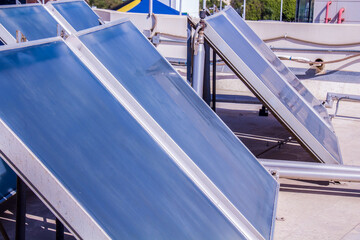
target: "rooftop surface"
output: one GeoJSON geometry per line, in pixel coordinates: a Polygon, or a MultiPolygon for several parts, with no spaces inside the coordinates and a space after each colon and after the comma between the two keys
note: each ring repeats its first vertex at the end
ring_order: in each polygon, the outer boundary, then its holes
{"type": "MultiPolygon", "coordinates": [[[[275,227],[275,239],[331,239],[335,240],[342,239],[360,239],[360,183],[344,183],[305,181],[286,179],[280,179],[280,192],[278,201],[277,216],[275,227]]],[[[217,112],[224,121],[255,155],[260,153],[277,143],[277,142],[290,136],[288,132],[270,113],[268,117],[258,117],[258,111],[262,105],[257,105],[226,103],[218,103],[217,112]]],[[[360,161],[358,157],[360,153],[360,119],[351,119],[340,117],[335,117],[332,122],[339,139],[345,165],[360,165],[360,161]]],[[[312,161],[310,156],[299,144],[291,142],[269,151],[258,157],[264,158],[305,161],[312,161]]],[[[354,110],[360,116],[360,103],[343,102],[343,106],[339,110],[340,115],[354,116],[354,110]]],[[[333,109],[329,109],[331,114],[333,109]]]]}

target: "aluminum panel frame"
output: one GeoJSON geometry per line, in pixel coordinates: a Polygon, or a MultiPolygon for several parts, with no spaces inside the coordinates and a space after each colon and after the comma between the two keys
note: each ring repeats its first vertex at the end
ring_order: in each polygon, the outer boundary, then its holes
{"type": "Polygon", "coordinates": [[[16,43],[16,39],[12,36],[2,24],[0,24],[0,40],[3,44],[7,45],[11,44],[15,44],[16,43]]]}

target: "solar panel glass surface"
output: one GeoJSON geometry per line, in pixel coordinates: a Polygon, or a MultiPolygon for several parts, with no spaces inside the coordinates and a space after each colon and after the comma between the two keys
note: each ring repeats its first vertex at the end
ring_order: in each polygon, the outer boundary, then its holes
{"type": "MultiPolygon", "coordinates": [[[[159,145],[106,89],[94,75],[80,61],[70,50],[62,40],[11,50],[0,51],[0,118],[38,158],[44,166],[48,169],[110,237],[116,239],[171,239],[175,238],[184,239],[244,239],[239,232],[180,169],[159,145]]],[[[35,159],[25,164],[29,167],[35,159]]]]}
{"type": "Polygon", "coordinates": [[[85,29],[100,25],[99,18],[86,2],[82,1],[60,1],[56,2],[51,3],[54,7],[66,20],[76,31],[84,30],[85,29]]]}
{"type": "Polygon", "coordinates": [[[192,89],[136,28],[131,22],[127,21],[110,27],[102,26],[80,34],[80,39],[117,79],[183,150],[200,168],[210,179],[255,227],[265,238],[270,238],[272,228],[277,190],[277,183],[266,171],[251,153],[237,138],[217,116],[196,94],[192,89]]]}
{"type": "Polygon", "coordinates": [[[31,4],[27,5],[13,6],[0,7],[0,22],[15,39],[16,37],[16,31],[19,30],[25,36],[28,41],[36,40],[53,37],[57,36],[57,23],[53,17],[47,12],[43,6],[35,4],[31,4]]]}
{"type": "MultiPolygon", "coordinates": [[[[293,130],[302,125],[324,149],[333,162],[342,163],[340,151],[336,135],[326,124],[321,117],[287,81],[283,79],[281,74],[254,48],[243,34],[237,30],[235,26],[222,14],[217,14],[207,19],[207,23],[212,28],[204,31],[210,41],[224,41],[224,45],[217,44],[220,52],[226,49],[232,49],[224,54],[225,58],[231,56],[241,61],[250,69],[251,73],[241,69],[237,69],[243,76],[248,84],[254,86],[259,83],[264,85],[264,88],[253,89],[258,96],[262,97],[272,110],[285,125],[297,136],[303,141],[308,148],[316,154],[318,154],[319,148],[313,148],[312,144],[306,145],[306,140],[302,140],[301,138],[303,132],[297,132],[293,130]],[[282,113],[278,112],[278,106],[273,106],[269,103],[273,102],[273,97],[278,99],[284,107],[295,117],[297,121],[286,121],[290,119],[288,113],[282,113]],[[270,91],[274,97],[264,96],[266,91],[270,91]],[[214,30],[214,34],[209,32],[214,30]]],[[[230,65],[232,64],[228,59],[230,65]]]]}

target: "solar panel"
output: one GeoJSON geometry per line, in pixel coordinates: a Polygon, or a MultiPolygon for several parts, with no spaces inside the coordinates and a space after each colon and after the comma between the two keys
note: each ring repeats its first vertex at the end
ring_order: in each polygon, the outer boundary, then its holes
{"type": "Polygon", "coordinates": [[[22,32],[28,40],[36,40],[46,38],[55,37],[57,34],[57,23],[41,4],[28,4],[26,5],[14,5],[0,6],[0,22],[13,37],[16,37],[16,31],[18,30],[22,32]]]}
{"type": "Polygon", "coordinates": [[[256,50],[260,52],[263,57],[281,74],[283,78],[289,82],[308,103],[314,108],[332,129],[332,125],[328,113],[326,109],[317,98],[314,97],[311,92],[306,89],[306,88],[299,80],[292,71],[289,70],[282,62],[272,51],[256,34],[232,7],[229,6],[224,9],[223,13],[233,25],[237,28],[252,45],[256,50]]]}
{"type": "Polygon", "coordinates": [[[49,2],[46,4],[51,4],[66,20],[76,31],[78,31],[93,27],[100,25],[99,19],[100,19],[98,15],[93,11],[85,1],[81,0],[69,0],[71,1],[63,0],[53,2],[49,2]]]}
{"type": "Polygon", "coordinates": [[[205,30],[206,37],[212,46],[226,62],[254,93],[258,97],[264,102],[274,114],[300,141],[313,155],[317,159],[322,162],[329,163],[342,163],[340,151],[336,135],[314,108],[295,89],[288,81],[284,79],[284,74],[280,74],[277,70],[248,40],[244,33],[240,32],[222,11],[206,19],[207,26],[205,30]]]}
{"type": "Polygon", "coordinates": [[[119,82],[141,105],[159,125],[207,176],[256,229],[265,239],[271,239],[275,213],[277,189],[277,183],[265,170],[251,153],[237,138],[217,116],[196,94],[193,90],[158,52],[152,45],[136,28],[130,21],[108,24],[80,32],[78,37],[85,45],[110,72],[119,82]]]}
{"type": "MultiPolygon", "coordinates": [[[[220,201],[216,206],[179,167],[160,145],[104,86],[61,40],[56,39],[2,48],[0,52],[0,147],[7,161],[39,196],[69,228],[78,237],[84,239],[124,238],[133,239],[170,239],[175,238],[192,239],[245,239],[241,232],[223,215],[220,201]]],[[[269,174],[259,173],[259,178],[264,177],[271,183],[275,183],[269,174]]],[[[259,186],[249,185],[254,192],[259,186]]],[[[268,206],[262,203],[259,208],[268,206]]]]}

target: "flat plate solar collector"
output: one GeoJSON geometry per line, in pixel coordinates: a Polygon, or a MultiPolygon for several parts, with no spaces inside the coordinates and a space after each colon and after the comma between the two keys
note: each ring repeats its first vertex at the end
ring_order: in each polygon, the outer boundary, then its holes
{"type": "Polygon", "coordinates": [[[217,238],[243,239],[250,236],[267,239],[272,238],[278,188],[278,184],[246,148],[183,80],[171,66],[129,21],[84,31],[79,34],[80,41],[70,36],[65,42],[58,38],[4,47],[0,49],[1,62],[0,73],[3,100],[0,106],[0,147],[7,162],[69,228],[74,234],[83,238],[91,237],[130,238],[169,238],[173,237],[204,239],[217,238]],[[116,89],[111,89],[109,80],[95,74],[94,66],[104,72],[110,71],[118,87],[124,89],[122,96],[128,95],[133,103],[132,107],[117,98],[116,89]],[[155,127],[161,130],[160,137],[150,130],[144,121],[152,122],[155,127]],[[140,116],[134,117],[134,105],[138,104],[144,113],[140,116]],[[78,47],[96,59],[87,59],[88,54],[76,53],[78,47]],[[125,61],[116,61],[111,64],[111,60],[121,56],[125,61]],[[103,39],[101,50],[94,51],[103,39]],[[122,42],[127,44],[127,48],[121,48],[122,42]]]}
{"type": "MultiPolygon", "coordinates": [[[[324,114],[313,106],[314,101],[309,102],[309,94],[303,96],[285,78],[292,75],[281,73],[279,73],[279,66],[271,64],[267,58],[259,51],[259,46],[255,47],[247,38],[247,34],[243,32],[231,21],[223,11],[206,18],[207,27],[205,29],[205,36],[212,46],[238,76],[250,89],[274,114],[299,140],[313,155],[319,162],[341,164],[342,160],[337,138],[331,127],[324,118],[324,114]]],[[[265,55],[270,53],[266,52],[265,55]]]]}

